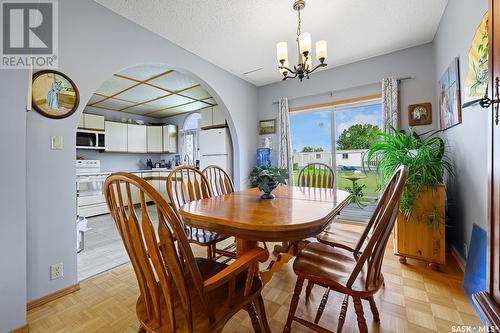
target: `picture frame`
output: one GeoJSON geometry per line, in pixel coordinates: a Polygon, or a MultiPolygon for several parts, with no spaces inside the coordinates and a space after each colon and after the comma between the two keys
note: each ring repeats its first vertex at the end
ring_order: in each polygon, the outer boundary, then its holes
{"type": "Polygon", "coordinates": [[[276,119],[268,119],[266,120],[260,120],[259,123],[259,133],[260,135],[269,134],[275,134],[276,132],[276,119]]]}
{"type": "Polygon", "coordinates": [[[432,124],[432,104],[428,102],[423,103],[413,104],[408,106],[408,114],[409,126],[417,126],[428,125],[432,124]]]}
{"type": "Polygon", "coordinates": [[[439,103],[440,125],[440,129],[443,130],[456,126],[462,122],[460,86],[459,63],[458,56],[452,62],[442,75],[438,83],[439,91],[439,103]]]}
{"type": "Polygon", "coordinates": [[[32,107],[43,116],[54,119],[60,119],[68,117],[74,113],[77,109],[79,104],[80,98],[78,89],[73,81],[69,77],[62,73],[54,70],[44,70],[34,73],[32,79],[32,107]]]}

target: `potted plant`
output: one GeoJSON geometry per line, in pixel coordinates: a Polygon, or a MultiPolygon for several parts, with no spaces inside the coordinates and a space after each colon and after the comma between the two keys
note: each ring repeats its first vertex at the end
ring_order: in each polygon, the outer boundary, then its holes
{"type": "Polygon", "coordinates": [[[250,175],[250,179],[252,186],[255,186],[265,193],[260,197],[263,199],[273,199],[275,196],[271,192],[280,184],[286,184],[288,177],[288,173],[286,169],[270,167],[255,167],[252,171],[250,175]]]}
{"type": "Polygon", "coordinates": [[[406,257],[421,259],[427,261],[432,269],[437,269],[437,264],[445,264],[445,190],[443,182],[444,172],[453,175],[453,168],[446,154],[446,145],[444,140],[438,136],[439,130],[419,135],[411,127],[408,132],[392,129],[392,134],[382,133],[377,133],[382,140],[369,150],[367,158],[368,162],[377,162],[377,169],[381,174],[384,181],[388,181],[394,171],[401,165],[405,165],[409,168],[408,178],[402,194],[394,235],[394,252],[401,257],[399,262],[406,263],[406,257]]]}

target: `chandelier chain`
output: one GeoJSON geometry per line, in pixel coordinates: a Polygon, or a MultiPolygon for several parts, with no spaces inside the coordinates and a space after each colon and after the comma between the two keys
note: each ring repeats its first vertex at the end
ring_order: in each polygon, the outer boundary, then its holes
{"type": "Polygon", "coordinates": [[[299,37],[301,32],[301,20],[300,9],[296,12],[298,12],[298,20],[297,33],[297,37],[299,37]]]}

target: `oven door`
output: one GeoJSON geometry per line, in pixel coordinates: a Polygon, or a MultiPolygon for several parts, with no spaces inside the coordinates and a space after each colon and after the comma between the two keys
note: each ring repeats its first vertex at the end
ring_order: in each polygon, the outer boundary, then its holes
{"type": "Polygon", "coordinates": [[[103,188],[106,178],[110,175],[106,174],[102,174],[98,175],[77,175],[77,197],[86,197],[90,196],[103,195],[103,188]]]}

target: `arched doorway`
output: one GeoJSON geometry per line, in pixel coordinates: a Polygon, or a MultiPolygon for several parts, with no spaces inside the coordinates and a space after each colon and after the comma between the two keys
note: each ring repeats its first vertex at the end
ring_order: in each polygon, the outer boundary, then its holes
{"type": "MultiPolygon", "coordinates": [[[[145,179],[150,179],[152,174],[166,176],[171,169],[180,164],[196,165],[202,155],[197,144],[203,114],[210,112],[211,122],[213,109],[219,109],[224,106],[209,92],[209,88],[192,76],[162,64],[147,64],[128,67],[114,74],[100,85],[93,93],[84,109],[76,133],[76,148],[77,166],[81,167],[90,164],[92,171],[77,169],[77,213],[81,225],[77,232],[79,238],[78,271],[78,280],[82,280],[127,262],[128,258],[102,196],[102,188],[105,177],[114,172],[125,171],[133,173],[145,179]]],[[[165,187],[153,182],[160,192],[166,196],[165,187]]],[[[230,117],[224,117],[224,127],[232,123],[230,117]]],[[[211,129],[211,123],[203,129],[211,129]]]]}

